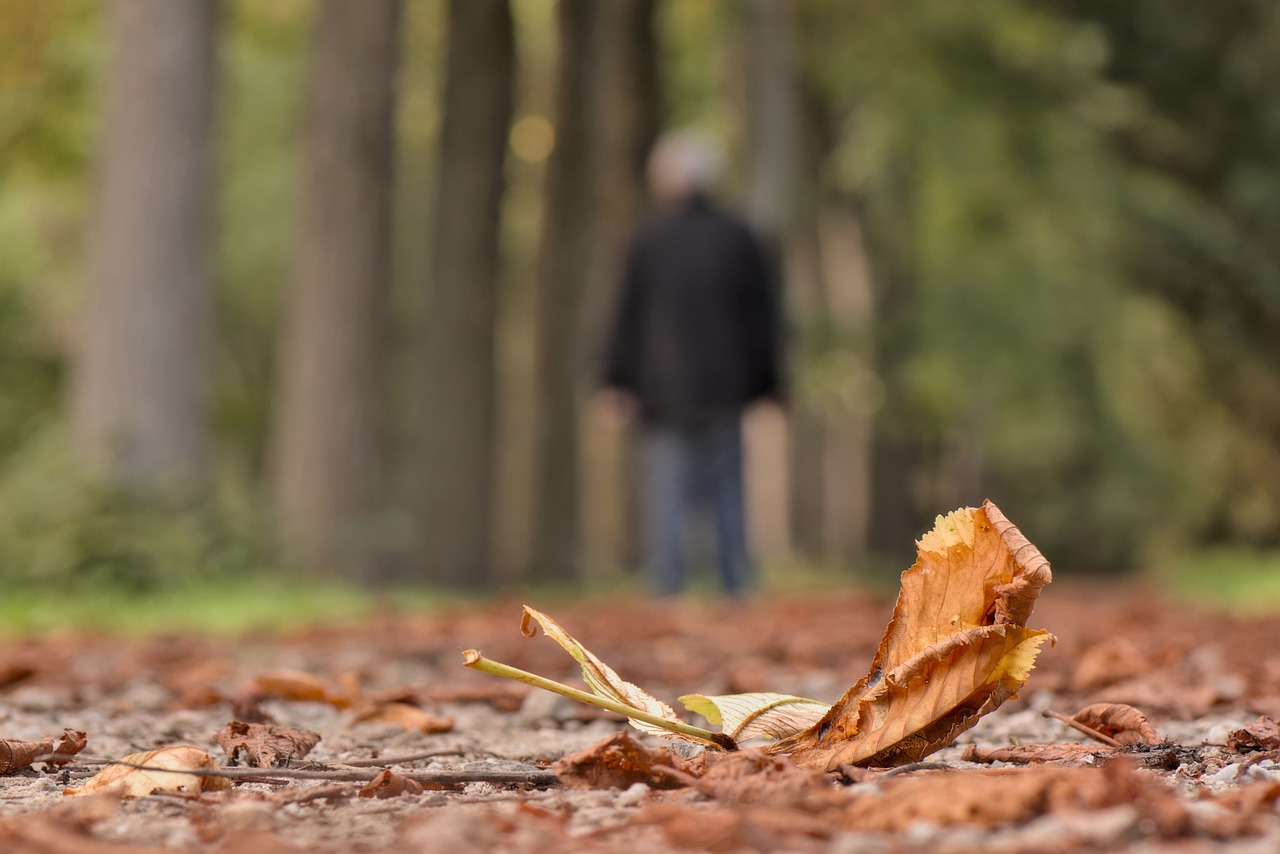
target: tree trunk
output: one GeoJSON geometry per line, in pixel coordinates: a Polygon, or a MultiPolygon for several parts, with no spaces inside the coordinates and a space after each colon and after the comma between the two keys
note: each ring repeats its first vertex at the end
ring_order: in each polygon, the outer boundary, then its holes
{"type": "Polygon", "coordinates": [[[325,0],[319,11],[310,77],[298,233],[281,339],[278,404],[273,431],[273,495],[284,544],[291,559],[316,570],[365,568],[368,551],[356,540],[378,502],[380,419],[384,329],[389,276],[395,86],[401,0],[325,0]]]}
{"type": "MultiPolygon", "coordinates": [[[[746,6],[744,44],[747,169],[746,208],[749,220],[774,250],[774,264],[782,270],[791,229],[797,176],[794,162],[799,151],[799,110],[797,81],[791,42],[793,22],[790,4],[776,0],[751,0],[746,6]]],[[[764,410],[749,412],[744,424],[748,449],[746,467],[748,514],[755,551],[766,556],[788,552],[792,545],[791,506],[795,484],[790,483],[794,473],[789,452],[794,425],[792,412],[785,421],[764,410]]],[[[791,312],[796,282],[788,280],[785,284],[787,310],[791,312]]],[[[788,274],[795,267],[786,264],[788,274]]]]}
{"type": "Polygon", "coordinates": [[[214,0],[115,0],[109,7],[112,54],[107,93],[107,128],[101,165],[97,230],[91,256],[85,337],[75,359],[71,404],[72,433],[79,456],[99,471],[137,486],[154,486],[172,479],[189,482],[202,476],[207,456],[211,309],[209,224],[213,157],[213,107],[216,13],[214,0]]]}
{"type": "Polygon", "coordinates": [[[871,483],[871,433],[874,414],[883,403],[883,388],[873,370],[870,331],[874,322],[874,305],[870,273],[863,241],[861,224],[850,203],[824,205],[818,224],[829,321],[843,339],[837,352],[840,388],[835,392],[826,425],[823,467],[819,480],[824,484],[823,513],[823,555],[844,562],[864,556],[867,550],[868,526],[872,504],[871,483]]]}
{"type": "Polygon", "coordinates": [[[561,0],[557,5],[559,48],[555,101],[556,144],[548,165],[537,275],[535,386],[537,413],[535,431],[535,502],[531,564],[532,577],[542,580],[572,579],[581,574],[578,442],[579,399],[584,375],[579,342],[581,301],[586,291],[592,247],[594,210],[591,90],[595,71],[592,48],[593,20],[598,9],[597,0],[561,0]]]}
{"type": "Polygon", "coordinates": [[[448,52],[433,224],[430,291],[424,327],[426,335],[425,391],[421,416],[420,527],[422,537],[419,563],[425,577],[452,586],[483,587],[490,579],[490,529],[493,468],[495,374],[494,355],[495,294],[498,274],[500,207],[504,189],[504,163],[512,105],[514,58],[513,24],[508,0],[450,0],[448,52]]]}
{"type": "MultiPolygon", "coordinates": [[[[597,23],[598,54],[595,101],[598,150],[596,193],[598,211],[590,286],[584,302],[582,341],[591,349],[581,355],[588,364],[597,365],[601,358],[599,347],[609,323],[620,284],[625,251],[647,202],[645,183],[646,158],[660,127],[661,100],[655,27],[656,0],[615,0],[600,5],[597,23]]],[[[588,407],[583,416],[583,521],[586,558],[592,566],[631,567],[638,566],[637,513],[630,435],[588,407]]]]}

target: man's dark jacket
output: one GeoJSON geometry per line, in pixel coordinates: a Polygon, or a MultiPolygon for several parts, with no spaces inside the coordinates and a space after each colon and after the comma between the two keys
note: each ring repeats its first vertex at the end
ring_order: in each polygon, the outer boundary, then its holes
{"type": "Polygon", "coordinates": [[[629,251],[615,326],[607,344],[604,384],[635,393],[647,423],[694,428],[743,407],[755,399],[779,394],[780,323],[777,297],[763,246],[746,225],[714,208],[709,202],[698,197],[677,212],[657,217],[637,234],[629,251]]]}

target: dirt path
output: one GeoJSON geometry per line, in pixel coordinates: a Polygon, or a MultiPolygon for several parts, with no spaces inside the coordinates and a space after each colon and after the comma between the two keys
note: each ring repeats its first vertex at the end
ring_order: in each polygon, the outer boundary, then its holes
{"type": "MultiPolygon", "coordinates": [[[[891,772],[851,770],[841,781],[747,754],[698,781],[660,775],[621,787],[580,789],[545,785],[549,764],[627,728],[614,717],[462,668],[460,650],[480,647],[489,657],[567,681],[576,681],[574,664],[552,641],[520,637],[518,604],[506,603],[419,619],[389,618],[355,626],[225,642],[178,636],[131,642],[108,637],[45,637],[9,641],[0,653],[0,739],[33,741],[71,729],[87,733],[86,750],[61,770],[38,765],[0,775],[0,851],[136,852],[157,850],[334,852],[386,848],[432,851],[664,850],[1004,851],[1113,850],[1280,850],[1280,755],[1275,744],[1250,745],[1230,736],[1265,715],[1280,718],[1280,618],[1228,619],[1172,607],[1138,591],[1058,583],[1041,597],[1033,622],[1058,635],[1058,646],[1044,653],[1020,700],[1010,702],[918,769],[891,772]],[[363,780],[306,779],[237,781],[227,791],[147,796],[117,804],[62,795],[101,769],[89,763],[177,744],[196,745],[224,765],[228,758],[214,737],[231,721],[261,713],[281,727],[317,732],[319,744],[290,767],[372,777],[385,766],[406,774],[448,770],[464,782],[388,798],[358,797],[363,780]],[[1102,745],[1065,763],[1019,765],[966,762],[966,748],[1086,742],[1082,735],[1040,713],[1046,707],[1070,714],[1094,702],[1129,703],[1145,712],[1169,746],[1118,757],[1102,745]],[[418,708],[436,719],[396,719],[387,703],[418,708]],[[328,699],[288,699],[321,690],[328,699]]],[[[832,701],[864,674],[888,618],[891,603],[850,592],[739,607],[618,602],[545,608],[624,676],[670,701],[680,694],[774,690],[832,701]]]]}

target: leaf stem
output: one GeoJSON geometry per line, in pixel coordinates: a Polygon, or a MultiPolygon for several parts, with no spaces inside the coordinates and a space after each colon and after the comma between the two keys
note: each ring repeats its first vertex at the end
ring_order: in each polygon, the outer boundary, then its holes
{"type": "Polygon", "coordinates": [[[571,699],[701,741],[719,749],[730,750],[738,749],[736,743],[728,734],[714,732],[679,721],[674,721],[555,681],[506,664],[487,659],[478,650],[467,650],[463,653],[465,665],[478,671],[513,680],[552,692],[571,699]]]}
{"type": "Polygon", "coordinates": [[[1052,709],[1048,708],[1042,710],[1042,717],[1055,719],[1075,729],[1088,737],[1114,748],[1122,747],[1121,742],[1082,723],[1052,709]]]}

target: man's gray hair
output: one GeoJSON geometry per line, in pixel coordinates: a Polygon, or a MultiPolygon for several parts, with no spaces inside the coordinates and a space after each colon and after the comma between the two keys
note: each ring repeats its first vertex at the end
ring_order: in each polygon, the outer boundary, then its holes
{"type": "Polygon", "coordinates": [[[660,137],[650,153],[647,172],[650,191],[658,202],[680,202],[693,195],[708,193],[714,190],[724,171],[724,150],[714,138],[698,130],[681,128],[666,133],[660,137]]]}

